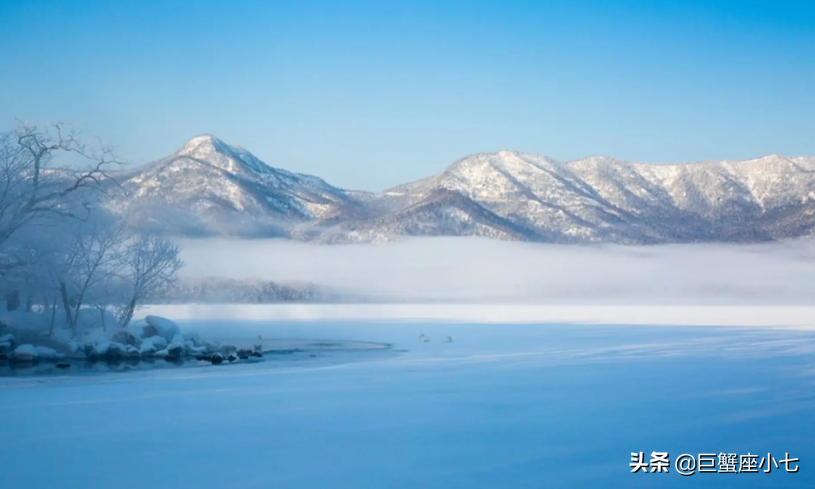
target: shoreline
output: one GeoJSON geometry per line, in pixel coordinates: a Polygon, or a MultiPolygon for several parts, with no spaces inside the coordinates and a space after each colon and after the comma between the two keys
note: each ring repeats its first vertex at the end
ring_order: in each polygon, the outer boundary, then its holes
{"type": "Polygon", "coordinates": [[[712,305],[686,306],[635,305],[627,306],[587,305],[475,304],[229,304],[219,305],[185,304],[141,306],[136,312],[138,318],[153,314],[180,320],[218,319],[225,320],[246,320],[278,322],[287,321],[424,321],[509,324],[514,323],[545,323],[597,325],[688,326],[733,327],[758,327],[815,331],[815,306],[718,306],[712,305]]]}

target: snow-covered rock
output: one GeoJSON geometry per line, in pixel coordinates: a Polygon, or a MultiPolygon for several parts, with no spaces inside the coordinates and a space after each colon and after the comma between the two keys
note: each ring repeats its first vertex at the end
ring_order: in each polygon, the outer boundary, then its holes
{"type": "Polygon", "coordinates": [[[107,341],[100,341],[95,343],[90,356],[95,357],[102,357],[112,359],[126,357],[128,346],[117,342],[107,341]]]}
{"type": "Polygon", "coordinates": [[[222,348],[221,344],[219,342],[212,340],[205,339],[202,343],[208,353],[212,353],[219,352],[222,348]]]}
{"type": "Polygon", "coordinates": [[[97,343],[97,342],[92,343],[92,348],[91,352],[93,356],[103,357],[107,355],[112,345],[111,341],[101,341],[97,343]]]}
{"type": "Polygon", "coordinates": [[[35,349],[37,356],[40,360],[57,360],[63,358],[64,356],[53,349],[48,347],[40,346],[36,346],[35,349]]]}
{"type": "Polygon", "coordinates": [[[185,345],[187,352],[187,354],[190,355],[194,356],[199,355],[203,355],[207,353],[207,348],[203,346],[190,346],[191,342],[189,342],[185,345]]]}
{"type": "Polygon", "coordinates": [[[126,345],[133,346],[138,345],[141,341],[141,335],[137,330],[135,333],[129,329],[121,329],[115,333],[111,338],[112,341],[126,345]]]}
{"type": "Polygon", "coordinates": [[[185,344],[186,340],[184,336],[180,333],[176,333],[173,337],[170,343],[176,343],[185,344]]]}
{"type": "Polygon", "coordinates": [[[6,343],[13,344],[15,343],[15,339],[14,335],[10,334],[6,334],[1,336],[0,337],[0,343],[6,343]]]}
{"type": "Polygon", "coordinates": [[[154,346],[156,350],[160,350],[166,348],[168,345],[168,341],[164,337],[160,336],[152,336],[143,339],[141,344],[142,346],[146,345],[150,345],[154,346]]]}
{"type": "Polygon", "coordinates": [[[34,345],[28,344],[23,344],[15,348],[11,355],[11,359],[16,361],[23,362],[32,362],[38,360],[38,354],[37,349],[34,345]]]}
{"type": "Polygon", "coordinates": [[[169,356],[170,354],[168,350],[167,349],[163,349],[157,351],[152,355],[159,358],[165,358],[169,356]]]}
{"type": "Polygon", "coordinates": [[[145,320],[148,324],[149,327],[145,328],[145,336],[152,336],[156,335],[164,337],[168,342],[172,342],[175,335],[180,333],[180,328],[176,323],[163,317],[150,315],[145,318],[145,320]]]}
{"type": "Polygon", "coordinates": [[[81,360],[82,359],[86,359],[87,357],[84,343],[81,343],[75,340],[71,340],[66,344],[67,354],[70,358],[81,360]]]}
{"type": "Polygon", "coordinates": [[[131,345],[127,345],[125,353],[127,357],[132,358],[137,358],[141,356],[141,352],[139,348],[135,348],[137,347],[131,345]]]}
{"type": "Polygon", "coordinates": [[[149,341],[143,341],[138,350],[141,357],[149,357],[154,356],[158,349],[153,342],[149,341]]]}
{"type": "Polygon", "coordinates": [[[127,345],[122,344],[117,342],[110,342],[106,357],[111,358],[121,358],[127,355],[127,345]]]}
{"type": "Polygon", "coordinates": [[[169,356],[174,357],[182,357],[185,353],[185,348],[183,343],[175,342],[171,342],[166,349],[169,356]]]}
{"type": "Polygon", "coordinates": [[[12,343],[8,342],[0,342],[0,355],[6,356],[10,354],[13,350],[13,347],[12,343]]]}
{"type": "Polygon", "coordinates": [[[146,320],[142,319],[138,319],[140,320],[131,321],[125,329],[135,336],[142,339],[145,335],[145,328],[149,326],[146,320]]]}

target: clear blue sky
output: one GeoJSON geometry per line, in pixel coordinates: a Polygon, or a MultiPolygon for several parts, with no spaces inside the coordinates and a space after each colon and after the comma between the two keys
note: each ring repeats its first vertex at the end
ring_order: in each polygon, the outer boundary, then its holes
{"type": "Polygon", "coordinates": [[[435,173],[459,158],[475,152],[515,149],[567,160],[595,154],[652,162],[753,157],[769,153],[815,154],[815,1],[684,0],[410,1],[100,1],[0,1],[0,123],[9,129],[17,118],[42,123],[65,121],[114,144],[123,155],[138,164],[170,154],[195,134],[212,133],[229,143],[242,145],[273,166],[319,175],[337,186],[375,190],[435,173]]]}

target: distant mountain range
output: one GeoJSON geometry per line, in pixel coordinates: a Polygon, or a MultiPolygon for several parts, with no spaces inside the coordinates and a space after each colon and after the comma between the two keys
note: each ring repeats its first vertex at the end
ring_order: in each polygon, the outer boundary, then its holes
{"type": "Polygon", "coordinates": [[[478,154],[463,158],[439,174],[378,193],[343,190],[318,178],[271,167],[244,149],[207,135],[193,138],[179,152],[160,160],[113,176],[124,192],[113,192],[107,206],[117,212],[131,211],[136,227],[161,230],[180,236],[280,237],[323,243],[385,242],[408,236],[478,236],[502,239],[563,243],[606,242],[636,244],[707,241],[754,242],[812,235],[815,224],[815,158],[772,155],[745,161],[723,161],[662,165],[629,162],[605,157],[592,157],[565,163],[548,157],[512,151],[478,154]]]}

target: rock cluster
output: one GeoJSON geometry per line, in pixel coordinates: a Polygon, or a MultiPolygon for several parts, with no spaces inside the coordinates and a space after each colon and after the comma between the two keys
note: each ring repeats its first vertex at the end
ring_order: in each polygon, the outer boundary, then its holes
{"type": "Polygon", "coordinates": [[[206,361],[217,364],[263,356],[260,349],[240,350],[230,345],[222,345],[215,341],[200,338],[197,333],[182,333],[178,325],[172,321],[158,316],[147,316],[144,320],[136,321],[127,327],[100,338],[81,341],[73,340],[67,344],[65,354],[48,347],[26,344],[17,345],[14,336],[9,334],[0,337],[0,360],[6,360],[17,363],[57,362],[61,368],[67,368],[65,359],[116,362],[125,360],[162,359],[171,362],[193,359],[206,361]]]}
{"type": "Polygon", "coordinates": [[[33,363],[39,361],[58,361],[65,358],[65,355],[52,348],[41,346],[36,346],[29,344],[17,344],[15,337],[11,334],[0,336],[0,360],[5,360],[20,363],[33,363]]]}

